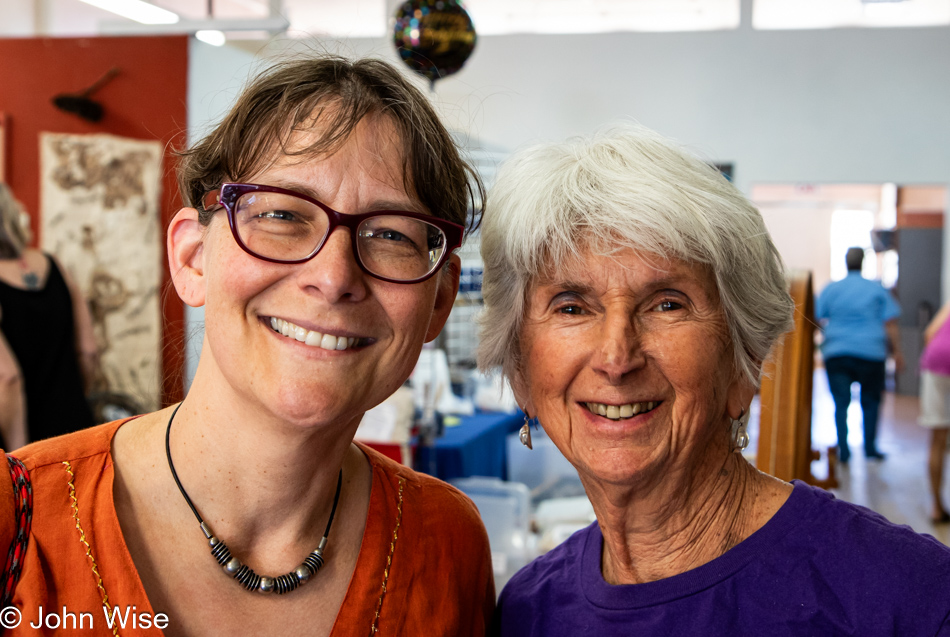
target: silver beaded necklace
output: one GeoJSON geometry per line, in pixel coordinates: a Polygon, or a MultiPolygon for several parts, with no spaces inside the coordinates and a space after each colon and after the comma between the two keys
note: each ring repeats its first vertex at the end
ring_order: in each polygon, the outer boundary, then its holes
{"type": "Polygon", "coordinates": [[[281,594],[289,593],[305,583],[320,570],[324,563],[323,554],[338,504],[342,485],[342,468],[339,474],[335,495],[327,526],[318,547],[308,555],[301,565],[289,573],[276,577],[261,576],[232,556],[226,544],[215,536],[208,525],[201,517],[179,480],[172,460],[169,443],[171,426],[177,411],[181,406],[181,402],[175,409],[170,417],[166,431],[165,442],[168,464],[177,486],[199,523],[200,528],[210,543],[212,555],[225,571],[250,591],[281,594]]]}

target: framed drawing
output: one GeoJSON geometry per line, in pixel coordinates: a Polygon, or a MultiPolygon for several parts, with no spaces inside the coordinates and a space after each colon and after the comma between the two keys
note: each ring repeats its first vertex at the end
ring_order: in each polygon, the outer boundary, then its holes
{"type": "Polygon", "coordinates": [[[53,254],[69,270],[90,306],[102,370],[108,382],[108,391],[124,394],[149,412],[159,407],[161,390],[161,274],[163,235],[159,220],[163,149],[161,141],[132,139],[103,134],[82,135],[44,132],[40,134],[41,248],[53,254]]]}

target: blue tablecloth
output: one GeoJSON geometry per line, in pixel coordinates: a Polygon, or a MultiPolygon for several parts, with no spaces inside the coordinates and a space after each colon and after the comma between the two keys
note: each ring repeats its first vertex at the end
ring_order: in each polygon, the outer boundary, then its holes
{"type": "Polygon", "coordinates": [[[506,440],[508,435],[519,430],[524,421],[523,414],[519,411],[512,413],[484,413],[462,418],[459,425],[445,428],[443,436],[437,439],[435,444],[436,464],[434,473],[430,467],[430,448],[419,446],[416,451],[416,469],[432,473],[442,480],[473,476],[489,476],[507,479],[507,451],[506,440]]]}

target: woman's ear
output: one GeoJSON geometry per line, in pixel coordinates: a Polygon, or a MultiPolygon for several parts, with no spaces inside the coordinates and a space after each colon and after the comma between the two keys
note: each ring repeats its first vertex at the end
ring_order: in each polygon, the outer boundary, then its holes
{"type": "Polygon", "coordinates": [[[437,275],[438,285],[434,307],[424,341],[429,342],[435,339],[442,330],[453,307],[458,292],[460,276],[460,259],[456,254],[452,254],[441,272],[437,275]]]}
{"type": "Polygon", "coordinates": [[[524,377],[523,372],[519,369],[512,374],[508,379],[510,385],[518,407],[523,411],[531,418],[537,418],[538,414],[533,404],[530,393],[527,388],[528,385],[524,377]]]}
{"type": "Polygon", "coordinates": [[[167,231],[167,250],[172,281],[180,298],[189,306],[198,307],[205,304],[205,294],[203,244],[206,228],[199,223],[197,210],[193,208],[182,208],[174,217],[167,231]]]}
{"type": "Polygon", "coordinates": [[[742,374],[741,377],[736,379],[729,391],[727,402],[727,413],[730,418],[734,420],[738,419],[743,415],[747,415],[750,409],[751,402],[757,390],[755,386],[742,374]]]}

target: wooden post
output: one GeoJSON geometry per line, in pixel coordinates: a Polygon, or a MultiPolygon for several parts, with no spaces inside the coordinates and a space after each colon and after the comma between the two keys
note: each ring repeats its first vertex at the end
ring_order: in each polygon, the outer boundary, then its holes
{"type": "Polygon", "coordinates": [[[757,468],[783,480],[799,479],[824,488],[837,487],[835,472],[836,453],[833,447],[828,450],[828,478],[824,480],[815,479],[811,471],[811,462],[820,458],[820,453],[813,450],[811,442],[811,425],[814,363],[814,299],[811,273],[807,271],[792,271],[788,289],[795,303],[794,327],[777,343],[765,364],[760,394],[761,405],[757,460],[757,468]]]}

